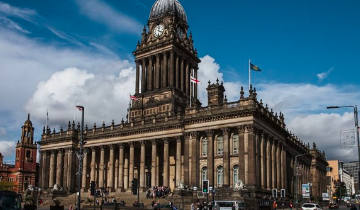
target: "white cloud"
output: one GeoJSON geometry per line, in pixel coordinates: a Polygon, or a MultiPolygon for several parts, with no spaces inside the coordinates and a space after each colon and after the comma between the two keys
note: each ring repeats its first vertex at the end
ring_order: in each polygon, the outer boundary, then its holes
{"type": "Polygon", "coordinates": [[[319,81],[322,81],[328,77],[330,73],[334,70],[334,67],[331,67],[328,71],[319,73],[317,75],[319,81]]]}
{"type": "Polygon", "coordinates": [[[103,120],[108,123],[113,119],[119,122],[121,117],[125,117],[130,95],[134,90],[135,72],[133,66],[128,68],[120,69],[118,75],[106,74],[108,75],[90,73],[84,70],[80,70],[76,68],[69,68],[59,72],[54,73],[47,81],[43,81],[38,85],[37,89],[26,106],[26,110],[31,111],[34,117],[40,119],[44,117],[44,110],[49,109],[50,122],[58,125],[73,119],[73,115],[76,111],[75,106],[80,104],[85,106],[86,117],[86,121],[90,123],[96,122],[100,124],[103,120]]]}
{"type": "Polygon", "coordinates": [[[6,16],[15,17],[16,17],[27,20],[27,21],[32,22],[32,17],[36,15],[37,14],[35,10],[31,10],[31,9],[15,7],[5,3],[1,2],[0,3],[0,14],[2,14],[6,16]]]}
{"type": "Polygon", "coordinates": [[[30,32],[22,27],[20,25],[13,21],[8,18],[4,17],[1,17],[0,15],[0,25],[9,29],[12,30],[27,34],[31,33],[30,32]]]}
{"type": "Polygon", "coordinates": [[[7,133],[5,128],[4,127],[0,127],[0,136],[5,136],[6,134],[7,133]]]}
{"type": "Polygon", "coordinates": [[[141,32],[142,25],[132,18],[115,10],[108,5],[98,0],[75,0],[80,8],[80,11],[84,14],[89,18],[93,20],[106,25],[110,28],[115,31],[122,32],[128,32],[133,33],[137,35],[141,32]]]}
{"type": "Polygon", "coordinates": [[[14,153],[16,146],[16,142],[12,141],[0,141],[0,153],[6,158],[4,159],[8,158],[6,156],[14,155],[12,154],[14,153]]]}
{"type": "Polygon", "coordinates": [[[316,142],[319,148],[326,151],[327,157],[331,159],[339,159],[344,161],[348,161],[358,159],[350,154],[354,154],[356,150],[356,145],[348,145],[344,144],[344,141],[340,141],[341,133],[343,131],[354,127],[353,114],[348,112],[341,115],[339,114],[331,114],[327,113],[313,114],[301,116],[297,116],[288,122],[288,127],[297,135],[303,140],[311,142],[316,142]]]}

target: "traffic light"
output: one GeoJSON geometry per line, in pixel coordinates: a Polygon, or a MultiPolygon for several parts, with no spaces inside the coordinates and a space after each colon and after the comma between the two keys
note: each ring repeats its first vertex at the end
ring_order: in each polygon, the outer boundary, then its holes
{"type": "Polygon", "coordinates": [[[138,180],[137,179],[133,179],[132,181],[131,190],[132,188],[132,193],[133,195],[137,195],[138,180]]]}
{"type": "Polygon", "coordinates": [[[91,181],[90,186],[90,191],[92,196],[96,195],[95,194],[96,189],[96,185],[95,181],[91,181]]]}
{"type": "Polygon", "coordinates": [[[202,192],[204,193],[208,193],[209,191],[209,181],[207,180],[203,180],[202,187],[202,192]]]}

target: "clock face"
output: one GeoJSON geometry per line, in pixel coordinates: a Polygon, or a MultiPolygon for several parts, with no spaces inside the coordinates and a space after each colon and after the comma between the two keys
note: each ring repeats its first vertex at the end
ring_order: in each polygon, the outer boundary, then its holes
{"type": "Polygon", "coordinates": [[[165,28],[164,27],[161,23],[160,25],[158,25],[154,28],[153,33],[156,38],[160,37],[163,33],[165,28]]]}

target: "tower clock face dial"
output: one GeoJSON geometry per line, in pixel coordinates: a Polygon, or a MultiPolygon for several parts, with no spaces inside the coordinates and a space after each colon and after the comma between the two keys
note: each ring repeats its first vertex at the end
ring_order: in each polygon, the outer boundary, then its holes
{"type": "Polygon", "coordinates": [[[156,38],[160,37],[163,33],[165,28],[164,27],[162,24],[157,25],[154,29],[153,32],[153,33],[156,38]]]}

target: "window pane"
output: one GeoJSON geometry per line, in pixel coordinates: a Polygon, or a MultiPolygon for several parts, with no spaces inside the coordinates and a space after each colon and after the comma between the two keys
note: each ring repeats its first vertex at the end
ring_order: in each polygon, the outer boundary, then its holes
{"type": "Polygon", "coordinates": [[[221,136],[217,137],[217,155],[223,155],[223,138],[224,137],[221,136]]]}
{"type": "Polygon", "coordinates": [[[207,157],[207,149],[208,151],[207,146],[207,140],[205,137],[202,141],[202,155],[203,157],[207,157]]]}
{"type": "Polygon", "coordinates": [[[217,168],[217,186],[220,187],[223,185],[223,169],[221,166],[217,168]]]}
{"type": "Polygon", "coordinates": [[[233,186],[235,187],[238,182],[239,178],[239,167],[238,166],[234,166],[233,171],[233,186]]]}
{"type": "Polygon", "coordinates": [[[239,144],[239,136],[237,135],[233,135],[233,154],[238,154],[239,144]]]}

